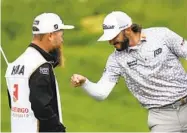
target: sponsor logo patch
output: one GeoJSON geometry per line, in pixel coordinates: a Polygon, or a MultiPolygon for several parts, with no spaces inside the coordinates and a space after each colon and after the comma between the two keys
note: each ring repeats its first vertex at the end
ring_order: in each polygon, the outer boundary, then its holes
{"type": "Polygon", "coordinates": [[[39,70],[41,74],[49,75],[49,68],[46,68],[40,67],[40,70],[39,70]]]}
{"type": "Polygon", "coordinates": [[[11,112],[12,117],[19,118],[25,118],[29,117],[29,109],[27,108],[11,107],[12,114],[11,112]]]}
{"type": "Polygon", "coordinates": [[[127,65],[130,67],[136,66],[137,64],[137,60],[132,60],[134,61],[127,62],[127,65]]]}
{"type": "Polygon", "coordinates": [[[156,57],[158,55],[162,53],[162,48],[158,48],[158,49],[154,51],[154,57],[156,57]]]}

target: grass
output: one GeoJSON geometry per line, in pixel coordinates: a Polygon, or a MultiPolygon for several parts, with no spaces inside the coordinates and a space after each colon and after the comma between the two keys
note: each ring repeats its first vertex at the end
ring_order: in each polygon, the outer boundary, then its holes
{"type": "MultiPolygon", "coordinates": [[[[73,88],[70,84],[70,77],[75,73],[79,73],[85,75],[92,81],[97,82],[102,74],[108,56],[114,49],[106,43],[98,43],[96,41],[102,33],[101,27],[104,15],[114,10],[120,10],[124,11],[132,17],[134,22],[141,24],[143,27],[162,26],[166,26],[185,38],[187,38],[186,30],[187,28],[187,15],[185,14],[187,7],[187,1],[183,0],[178,0],[177,2],[174,0],[160,0],[156,1],[152,0],[109,0],[96,1],[86,0],[67,0],[69,1],[55,0],[51,1],[47,0],[18,0],[14,1],[10,0],[2,0],[2,20],[1,24],[2,40],[2,46],[9,60],[12,61],[16,59],[26,48],[29,44],[32,38],[31,33],[31,27],[34,17],[42,12],[54,12],[60,15],[66,24],[72,24],[76,26],[75,30],[65,31],[65,47],[66,65],[65,69],[57,68],[55,71],[59,84],[63,111],[63,118],[68,132],[81,132],[85,131],[94,132],[136,132],[134,131],[144,132],[148,131],[147,122],[147,111],[141,107],[136,99],[130,94],[122,78],[120,81],[106,100],[101,102],[96,101],[91,98],[80,88],[73,88]]],[[[10,132],[10,110],[8,106],[7,94],[6,93],[7,90],[4,76],[6,68],[6,64],[2,58],[1,63],[1,131],[6,132],[10,132]]],[[[187,60],[182,59],[183,66],[187,71],[187,60]]]]}

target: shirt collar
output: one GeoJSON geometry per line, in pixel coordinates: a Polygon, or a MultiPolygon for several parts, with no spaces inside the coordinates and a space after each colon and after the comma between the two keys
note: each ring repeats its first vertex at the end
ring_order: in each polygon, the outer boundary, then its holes
{"type": "Polygon", "coordinates": [[[128,48],[128,52],[131,50],[138,50],[143,42],[147,41],[147,39],[145,33],[141,32],[140,39],[139,43],[135,46],[129,47],[128,48]]]}

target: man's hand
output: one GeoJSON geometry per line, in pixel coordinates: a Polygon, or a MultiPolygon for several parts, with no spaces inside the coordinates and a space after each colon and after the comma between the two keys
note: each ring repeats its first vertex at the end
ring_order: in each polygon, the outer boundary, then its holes
{"type": "Polygon", "coordinates": [[[73,74],[73,76],[71,78],[71,83],[74,87],[78,87],[81,86],[84,82],[85,84],[86,79],[87,78],[83,76],[78,74],[73,74]]]}

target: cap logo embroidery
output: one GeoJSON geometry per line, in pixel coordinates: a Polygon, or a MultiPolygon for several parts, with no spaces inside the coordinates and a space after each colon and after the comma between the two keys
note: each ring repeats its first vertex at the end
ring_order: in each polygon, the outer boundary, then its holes
{"type": "Polygon", "coordinates": [[[119,28],[119,29],[124,28],[128,26],[128,24],[125,25],[120,27],[119,28]]]}
{"type": "Polygon", "coordinates": [[[114,29],[115,26],[113,25],[107,25],[103,24],[103,29],[114,29]]]}
{"type": "Polygon", "coordinates": [[[59,29],[58,28],[58,24],[55,24],[54,27],[55,30],[59,29]]]}
{"type": "Polygon", "coordinates": [[[40,20],[39,22],[39,20],[35,20],[33,23],[33,25],[39,25],[40,20]]]}

